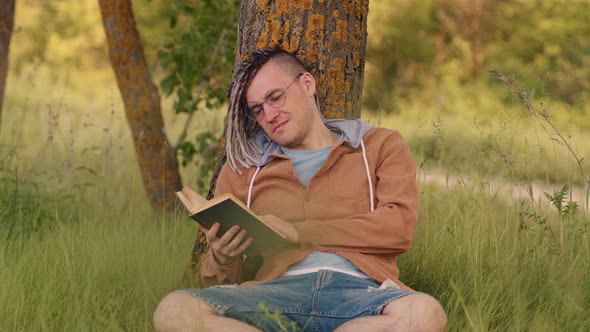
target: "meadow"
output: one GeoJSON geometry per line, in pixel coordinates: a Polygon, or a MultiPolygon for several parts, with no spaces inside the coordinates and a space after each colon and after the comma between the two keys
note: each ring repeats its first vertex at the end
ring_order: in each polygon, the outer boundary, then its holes
{"type": "MultiPolygon", "coordinates": [[[[192,286],[182,278],[198,228],[182,214],[172,216],[151,212],[147,206],[129,134],[115,84],[96,84],[66,73],[55,73],[42,66],[10,77],[0,137],[0,331],[152,331],[151,316],[159,300],[169,291],[192,286]]],[[[538,331],[590,331],[590,222],[586,199],[576,196],[572,202],[567,191],[558,196],[563,185],[585,187],[576,163],[567,152],[515,104],[508,104],[475,87],[469,91],[453,90],[443,106],[423,99],[404,105],[398,114],[363,114],[370,123],[400,130],[411,146],[420,172],[421,209],[414,247],[400,258],[401,279],[411,286],[439,298],[449,316],[449,331],[527,330],[538,331]],[[552,203],[545,196],[516,199],[490,190],[488,182],[499,179],[508,185],[522,186],[537,180],[545,184],[552,203]],[[423,175],[433,171],[466,179],[441,186],[423,181],[423,175]]],[[[562,105],[550,103],[556,122],[581,157],[590,156],[590,132],[586,126],[587,110],[572,112],[562,105]]],[[[202,113],[191,131],[212,130],[219,135],[223,124],[223,111],[202,113]]],[[[166,123],[173,141],[184,119],[171,113],[168,99],[164,103],[166,123]]],[[[191,167],[181,170],[187,184],[199,176],[191,167]]],[[[588,175],[587,163],[581,168],[588,175]]]]}

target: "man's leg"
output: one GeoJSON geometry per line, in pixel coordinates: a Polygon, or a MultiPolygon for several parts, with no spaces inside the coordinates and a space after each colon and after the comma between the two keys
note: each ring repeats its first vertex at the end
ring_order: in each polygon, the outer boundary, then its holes
{"type": "Polygon", "coordinates": [[[337,332],[354,331],[443,331],[447,323],[447,318],[444,310],[437,300],[427,294],[417,293],[404,296],[389,303],[383,308],[381,316],[368,316],[355,319],[343,324],[336,329],[337,332]]]}
{"type": "Polygon", "coordinates": [[[175,291],[166,296],[159,304],[154,314],[154,324],[157,331],[257,331],[261,331],[252,326],[234,319],[220,316],[207,304],[191,295],[181,291],[175,291]]]}

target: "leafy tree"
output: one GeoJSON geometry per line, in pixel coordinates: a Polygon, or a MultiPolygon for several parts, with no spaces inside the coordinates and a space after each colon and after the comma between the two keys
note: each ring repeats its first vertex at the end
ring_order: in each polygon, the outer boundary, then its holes
{"type": "Polygon", "coordinates": [[[519,0],[513,2],[500,18],[502,22],[498,24],[497,39],[490,56],[490,64],[506,73],[513,73],[530,86],[537,86],[545,91],[549,91],[549,97],[561,99],[573,104],[578,103],[583,103],[589,98],[590,84],[590,23],[590,2],[585,0],[572,0],[565,3],[555,0],[548,1],[534,0],[519,0]]]}
{"type": "Polygon", "coordinates": [[[239,14],[239,0],[198,1],[194,0],[173,0],[167,13],[170,24],[171,31],[165,35],[164,41],[157,54],[158,62],[165,75],[160,83],[163,93],[167,95],[174,95],[174,109],[176,113],[188,113],[189,117],[184,126],[179,141],[175,146],[179,151],[179,158],[183,166],[193,162],[197,156],[201,159],[197,164],[201,175],[197,180],[197,188],[202,191],[209,186],[208,171],[214,167],[218,138],[208,131],[192,136],[186,131],[197,113],[221,107],[225,99],[225,92],[231,78],[231,72],[233,65],[234,47],[236,40],[237,22],[239,14]]]}
{"type": "MultiPolygon", "coordinates": [[[[105,56],[106,49],[104,29],[102,25],[98,7],[98,0],[53,0],[49,1],[29,0],[19,0],[17,10],[18,28],[26,38],[19,38],[18,45],[14,44],[11,50],[12,57],[11,70],[18,71],[32,63],[46,63],[57,71],[74,69],[86,72],[108,70],[110,63],[105,56]]],[[[163,13],[167,13],[172,4],[165,0],[132,0],[137,27],[142,38],[142,43],[148,63],[153,63],[156,51],[160,46],[161,42],[160,36],[169,30],[168,21],[163,13]]]]}
{"type": "Polygon", "coordinates": [[[367,69],[363,102],[365,107],[372,110],[383,110],[387,112],[395,110],[395,95],[406,96],[413,95],[414,91],[428,84],[427,80],[431,79],[432,68],[433,64],[440,61],[440,57],[437,51],[437,41],[442,38],[437,37],[436,24],[434,20],[434,5],[432,0],[408,0],[386,1],[373,0],[370,4],[371,9],[368,22],[369,38],[367,44],[367,69]]]}
{"type": "Polygon", "coordinates": [[[487,71],[495,67],[506,73],[511,73],[530,86],[535,86],[551,92],[550,97],[573,103],[583,103],[589,97],[590,76],[590,3],[586,0],[572,0],[565,5],[561,0],[399,0],[394,1],[372,0],[369,21],[370,38],[367,47],[367,69],[364,105],[373,110],[394,111],[399,99],[418,98],[438,94],[451,79],[460,86],[467,86],[479,80],[491,86],[495,84],[487,71]]]}

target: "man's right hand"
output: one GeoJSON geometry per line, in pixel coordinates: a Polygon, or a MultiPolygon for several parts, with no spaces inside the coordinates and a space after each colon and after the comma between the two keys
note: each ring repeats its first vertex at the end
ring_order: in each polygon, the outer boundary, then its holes
{"type": "Polygon", "coordinates": [[[241,257],[245,250],[249,247],[252,242],[252,237],[249,237],[245,240],[247,234],[245,230],[240,230],[240,227],[236,225],[232,226],[223,236],[217,238],[217,233],[220,228],[220,223],[216,223],[209,229],[203,228],[207,241],[213,253],[214,258],[219,265],[228,265],[237,259],[241,257]]]}

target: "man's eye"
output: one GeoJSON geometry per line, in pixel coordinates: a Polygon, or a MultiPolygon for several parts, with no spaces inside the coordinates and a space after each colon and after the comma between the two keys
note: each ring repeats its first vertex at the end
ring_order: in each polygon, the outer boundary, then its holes
{"type": "Polygon", "coordinates": [[[259,115],[262,111],[262,107],[258,105],[256,106],[255,106],[250,109],[253,114],[255,115],[259,115]]]}
{"type": "Polygon", "coordinates": [[[276,93],[268,97],[268,101],[273,102],[274,102],[280,99],[283,93],[276,93]]]}

